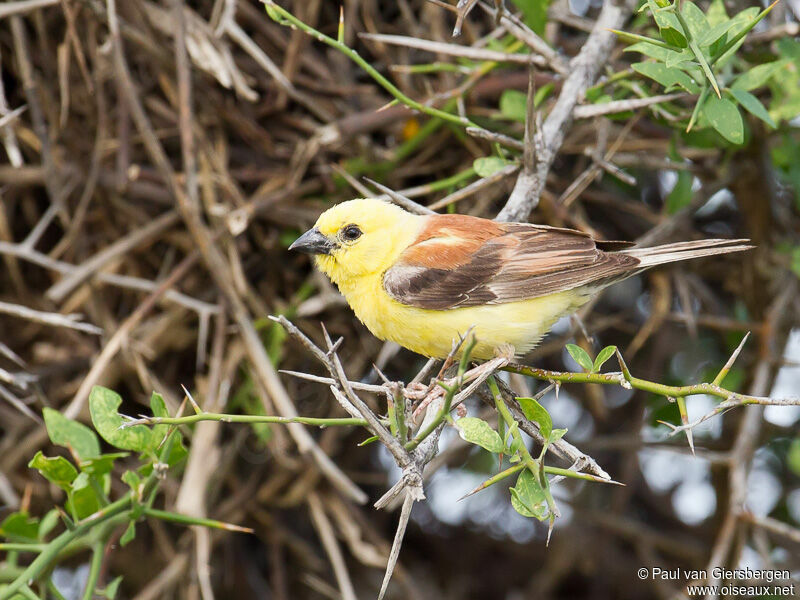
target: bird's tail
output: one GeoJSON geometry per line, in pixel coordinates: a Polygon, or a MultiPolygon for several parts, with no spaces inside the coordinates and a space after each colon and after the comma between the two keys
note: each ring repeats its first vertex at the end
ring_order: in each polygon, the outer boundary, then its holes
{"type": "Polygon", "coordinates": [[[620,253],[635,257],[640,260],[640,267],[647,268],[661,264],[720,254],[743,251],[753,248],[748,239],[706,239],[700,240],[675,243],[652,247],[638,248],[636,247],[619,251],[620,253]]]}

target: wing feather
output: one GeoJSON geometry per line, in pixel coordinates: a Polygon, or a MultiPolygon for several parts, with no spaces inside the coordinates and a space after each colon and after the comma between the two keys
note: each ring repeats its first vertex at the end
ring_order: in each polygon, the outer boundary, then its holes
{"type": "Polygon", "coordinates": [[[613,280],[635,271],[640,261],[634,256],[602,251],[590,236],[578,231],[526,224],[503,224],[464,215],[430,216],[430,222],[417,239],[384,274],[383,284],[388,294],[401,303],[421,308],[441,310],[487,304],[499,304],[534,298],[606,280],[613,280]]]}

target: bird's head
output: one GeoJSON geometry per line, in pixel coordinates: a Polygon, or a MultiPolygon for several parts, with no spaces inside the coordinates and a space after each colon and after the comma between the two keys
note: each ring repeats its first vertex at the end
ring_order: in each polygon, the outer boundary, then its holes
{"type": "Polygon", "coordinates": [[[314,255],[316,265],[338,285],[352,279],[386,270],[417,235],[420,226],[418,217],[393,204],[375,199],[356,199],[339,204],[322,213],[313,227],[298,238],[289,249],[314,255]]]}

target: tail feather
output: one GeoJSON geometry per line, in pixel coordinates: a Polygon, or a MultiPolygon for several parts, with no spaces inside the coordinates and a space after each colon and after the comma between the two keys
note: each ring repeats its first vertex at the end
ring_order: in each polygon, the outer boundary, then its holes
{"type": "Polygon", "coordinates": [[[640,259],[640,267],[647,268],[662,264],[708,256],[748,250],[755,247],[747,243],[749,239],[707,239],[701,240],[673,243],[654,247],[625,249],[618,252],[640,259]]]}

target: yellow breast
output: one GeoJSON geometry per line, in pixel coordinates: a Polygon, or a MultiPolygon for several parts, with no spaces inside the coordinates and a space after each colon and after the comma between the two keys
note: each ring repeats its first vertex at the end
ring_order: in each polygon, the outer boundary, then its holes
{"type": "Polygon", "coordinates": [[[589,298],[575,291],[567,291],[539,298],[509,303],[440,310],[421,309],[401,304],[389,296],[382,287],[382,274],[373,274],[338,284],[340,289],[357,316],[377,338],[394,342],[424,356],[442,358],[450,352],[453,344],[472,327],[478,342],[471,357],[482,360],[492,358],[507,345],[512,345],[517,355],[523,354],[534,347],[560,317],[572,312],[589,298]]]}

